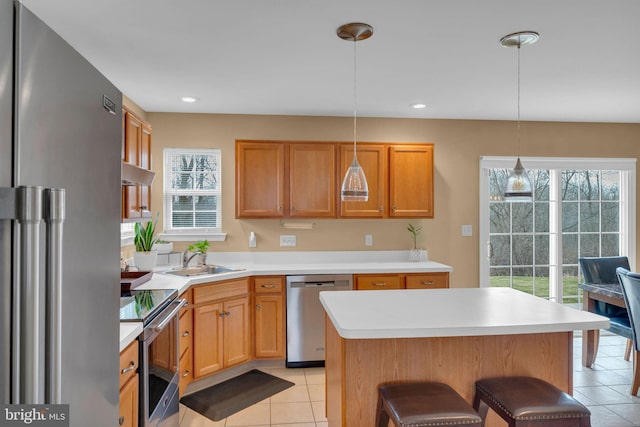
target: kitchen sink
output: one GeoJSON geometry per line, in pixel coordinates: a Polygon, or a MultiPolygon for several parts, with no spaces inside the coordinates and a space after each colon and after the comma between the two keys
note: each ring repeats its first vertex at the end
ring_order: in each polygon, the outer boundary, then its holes
{"type": "Polygon", "coordinates": [[[227,273],[239,271],[243,271],[245,269],[216,265],[204,265],[206,266],[188,267],[184,267],[178,268],[171,270],[166,271],[165,273],[180,276],[186,277],[204,275],[211,275],[227,273]]]}

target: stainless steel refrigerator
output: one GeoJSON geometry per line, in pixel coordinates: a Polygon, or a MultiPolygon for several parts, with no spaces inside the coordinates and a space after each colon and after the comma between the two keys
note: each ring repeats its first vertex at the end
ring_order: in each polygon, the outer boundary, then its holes
{"type": "Polygon", "coordinates": [[[119,282],[122,117],[121,110],[121,93],[84,58],[21,4],[10,0],[0,0],[0,403],[69,403],[70,425],[74,427],[115,426],[118,420],[119,282]]]}

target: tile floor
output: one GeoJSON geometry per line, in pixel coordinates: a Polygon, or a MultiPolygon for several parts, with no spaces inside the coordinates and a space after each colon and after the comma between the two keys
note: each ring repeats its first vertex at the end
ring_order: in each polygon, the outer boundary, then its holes
{"type": "MultiPolygon", "coordinates": [[[[640,398],[631,396],[629,392],[632,375],[632,364],[623,359],[626,340],[616,335],[602,333],[596,363],[593,368],[584,368],[581,364],[581,339],[578,332],[574,340],[574,396],[592,411],[591,421],[592,427],[640,427],[640,398]]],[[[219,422],[214,422],[181,405],[180,427],[326,427],[327,423],[324,414],[324,368],[295,369],[274,368],[262,370],[291,381],[297,385],[219,422]]]]}

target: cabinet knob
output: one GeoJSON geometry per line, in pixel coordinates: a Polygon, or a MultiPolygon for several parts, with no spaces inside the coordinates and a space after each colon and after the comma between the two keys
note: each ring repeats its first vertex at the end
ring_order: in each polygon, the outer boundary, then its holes
{"type": "Polygon", "coordinates": [[[125,421],[125,417],[124,416],[120,416],[118,421],[120,426],[122,426],[123,425],[125,421]]]}
{"type": "Polygon", "coordinates": [[[147,210],[147,206],[145,205],[139,207],[141,208],[139,209],[143,210],[147,210]]]}
{"type": "Polygon", "coordinates": [[[228,311],[226,312],[225,313],[226,316],[230,316],[231,314],[232,313],[228,311]]]}
{"type": "Polygon", "coordinates": [[[185,331],[182,335],[182,337],[188,337],[190,335],[189,331],[185,331]]]}
{"type": "Polygon", "coordinates": [[[432,281],[422,281],[421,284],[424,285],[432,285],[435,283],[432,281]]]}
{"type": "Polygon", "coordinates": [[[260,310],[261,309],[261,305],[259,304],[256,305],[256,310],[260,310]]]}
{"type": "Polygon", "coordinates": [[[393,204],[392,209],[395,213],[396,209],[396,206],[394,205],[393,204]]]}
{"type": "Polygon", "coordinates": [[[283,206],[279,206],[278,209],[278,211],[282,211],[283,210],[283,206]]]}
{"type": "Polygon", "coordinates": [[[373,282],[372,285],[373,286],[381,287],[386,286],[386,282],[373,282]]]}
{"type": "Polygon", "coordinates": [[[382,205],[379,206],[379,211],[382,212],[384,211],[384,206],[382,205]]]}
{"type": "Polygon", "coordinates": [[[225,312],[220,312],[219,317],[224,317],[225,316],[225,312]]]}
{"type": "Polygon", "coordinates": [[[190,373],[189,370],[185,370],[185,373],[181,375],[183,376],[181,377],[188,377],[190,373]]]}
{"type": "Polygon", "coordinates": [[[260,286],[263,288],[271,289],[276,287],[276,285],[274,284],[264,284],[260,286]]]}

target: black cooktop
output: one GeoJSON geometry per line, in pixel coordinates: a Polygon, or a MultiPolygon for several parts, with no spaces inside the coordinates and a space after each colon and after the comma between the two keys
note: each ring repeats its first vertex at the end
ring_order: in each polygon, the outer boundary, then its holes
{"type": "Polygon", "coordinates": [[[177,290],[122,290],[120,301],[120,321],[141,321],[146,324],[151,320],[164,308],[173,300],[178,296],[177,290]]]}

